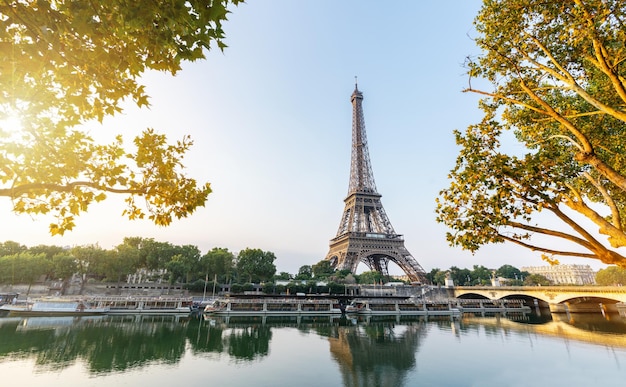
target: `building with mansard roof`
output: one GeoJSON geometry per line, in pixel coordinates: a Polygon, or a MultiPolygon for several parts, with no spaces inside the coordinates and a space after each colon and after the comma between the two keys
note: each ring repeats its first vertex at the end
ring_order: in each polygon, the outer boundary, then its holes
{"type": "Polygon", "coordinates": [[[560,265],[546,266],[539,266],[523,267],[519,270],[525,271],[531,274],[538,274],[542,275],[551,281],[556,285],[562,284],[565,285],[591,285],[595,284],[595,271],[588,265],[564,264],[558,264],[560,265]]]}

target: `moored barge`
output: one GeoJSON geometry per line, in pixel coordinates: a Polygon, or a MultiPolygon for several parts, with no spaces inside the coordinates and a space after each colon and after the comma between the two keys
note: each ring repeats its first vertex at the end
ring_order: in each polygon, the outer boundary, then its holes
{"type": "Polygon", "coordinates": [[[428,301],[420,302],[405,298],[358,298],[353,300],[351,304],[346,307],[345,312],[349,314],[352,313],[363,315],[418,315],[461,316],[461,310],[453,303],[447,301],[439,302],[428,301]]]}
{"type": "Polygon", "coordinates": [[[327,298],[281,298],[223,298],[217,299],[205,307],[204,312],[208,314],[225,315],[312,315],[343,314],[341,303],[336,299],[327,298]]]}
{"type": "Polygon", "coordinates": [[[404,315],[459,316],[464,313],[497,313],[520,312],[530,312],[530,307],[524,305],[523,300],[482,300],[464,299],[444,300],[438,301],[407,298],[358,298],[353,300],[351,304],[346,307],[346,313],[353,313],[365,315],[404,315]]]}
{"type": "Polygon", "coordinates": [[[152,314],[156,315],[163,314],[187,314],[193,311],[193,299],[189,297],[126,297],[105,296],[91,298],[91,302],[99,306],[108,308],[107,314],[112,315],[137,314],[152,314]]]}
{"type": "Polygon", "coordinates": [[[43,301],[35,301],[31,303],[12,305],[6,304],[0,307],[0,310],[8,312],[8,316],[80,316],[101,315],[108,312],[108,307],[101,307],[85,301],[53,300],[47,300],[43,301]]]}

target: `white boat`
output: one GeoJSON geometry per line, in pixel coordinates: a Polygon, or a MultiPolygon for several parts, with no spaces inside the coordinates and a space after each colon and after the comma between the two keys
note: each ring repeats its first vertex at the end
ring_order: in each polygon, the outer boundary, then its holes
{"type": "Polygon", "coordinates": [[[97,315],[104,314],[109,311],[107,307],[99,307],[84,301],[73,301],[59,300],[51,301],[47,300],[45,301],[35,301],[31,303],[12,305],[6,304],[1,306],[0,310],[8,312],[8,316],[78,316],[97,315]]]}
{"type": "Polygon", "coordinates": [[[352,313],[366,315],[419,315],[444,316],[448,315],[453,316],[460,316],[462,312],[456,305],[449,302],[421,302],[410,299],[402,298],[359,298],[352,301],[350,305],[346,306],[345,312],[348,314],[352,313]]]}
{"type": "Polygon", "coordinates": [[[95,297],[90,300],[99,306],[108,308],[107,314],[112,315],[143,314],[152,314],[156,315],[165,314],[188,314],[193,311],[193,302],[192,298],[186,297],[123,297],[108,296],[110,297],[95,297]]]}
{"type": "Polygon", "coordinates": [[[315,315],[340,314],[344,313],[338,299],[322,298],[285,298],[280,297],[276,298],[227,298],[217,299],[205,307],[204,312],[208,314],[225,315],[315,315]]]}

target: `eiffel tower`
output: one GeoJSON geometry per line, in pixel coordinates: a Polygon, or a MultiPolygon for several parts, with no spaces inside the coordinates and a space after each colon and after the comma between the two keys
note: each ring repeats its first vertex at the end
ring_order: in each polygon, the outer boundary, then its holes
{"type": "Polygon", "coordinates": [[[383,208],[381,201],[381,196],[377,191],[375,184],[368,152],[364,118],[362,107],[363,94],[358,90],[358,86],[355,82],[355,89],[351,96],[351,101],[353,108],[351,164],[348,197],[344,200],[345,206],[336,237],[330,240],[330,249],[325,259],[330,261],[332,266],[338,270],[348,269],[354,274],[360,262],[365,263],[371,270],[380,272],[383,276],[388,276],[388,265],[390,261],[398,265],[407,275],[411,281],[416,282],[427,283],[424,270],[405,248],[403,236],[395,232],[383,208]]]}

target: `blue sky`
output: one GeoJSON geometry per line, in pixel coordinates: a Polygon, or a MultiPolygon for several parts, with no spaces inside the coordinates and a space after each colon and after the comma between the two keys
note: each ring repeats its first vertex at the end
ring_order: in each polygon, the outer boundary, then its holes
{"type": "MultiPolygon", "coordinates": [[[[13,215],[8,200],[0,202],[2,240],[14,240],[30,246],[42,243],[69,246],[96,243],[107,249],[119,244],[125,236],[149,237],[178,244],[196,244],[204,253],[214,247],[226,247],[235,252],[248,247],[273,251],[279,271],[297,272],[299,266],[317,263],[327,254],[329,240],[335,236],[348,187],[351,137],[351,97],[355,75],[364,97],[363,105],[370,153],[376,184],[386,211],[396,231],[404,235],[406,247],[427,271],[433,268],[464,267],[480,264],[495,268],[507,263],[517,266],[544,265],[539,254],[512,246],[486,247],[474,255],[446,245],[444,226],[435,223],[435,197],[447,184],[447,174],[453,166],[458,151],[452,133],[454,129],[462,130],[481,118],[476,96],[460,92],[468,85],[462,64],[467,56],[479,54],[472,41],[474,18],[482,2],[475,0],[386,2],[363,0],[252,0],[233,9],[225,26],[227,50],[209,52],[206,60],[188,64],[175,76],[150,72],[143,77],[152,101],[150,110],[129,106],[121,116],[106,119],[102,126],[90,122],[84,127],[97,139],[106,140],[121,132],[128,138],[149,126],[175,140],[189,133],[196,143],[186,160],[189,175],[203,182],[211,182],[213,190],[205,208],[167,228],[159,228],[146,221],[128,221],[122,218],[123,203],[115,197],[94,206],[78,219],[76,229],[59,238],[47,235],[47,219],[13,215]]],[[[598,265],[594,262],[560,259],[564,262],[598,265]]]]}

